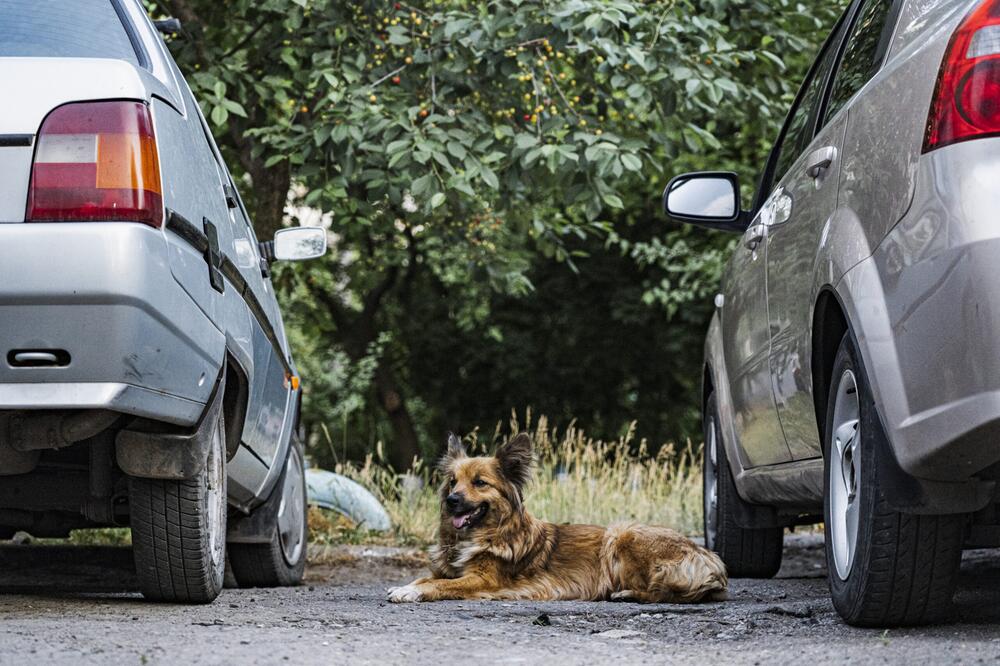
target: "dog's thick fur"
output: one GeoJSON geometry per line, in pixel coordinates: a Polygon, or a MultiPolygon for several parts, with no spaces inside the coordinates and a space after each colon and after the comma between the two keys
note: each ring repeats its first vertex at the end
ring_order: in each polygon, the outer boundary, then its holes
{"type": "Polygon", "coordinates": [[[530,438],[522,433],[500,447],[494,457],[469,457],[454,434],[449,439],[449,451],[439,466],[445,478],[441,488],[441,521],[438,544],[432,556],[431,576],[389,590],[389,601],[398,602],[475,599],[584,600],[633,600],[641,602],[691,602],[725,599],[728,580],[724,565],[717,555],[668,528],[629,524],[607,528],[590,525],[553,524],[533,518],[523,507],[522,491],[531,474],[532,455],[530,438]]]}

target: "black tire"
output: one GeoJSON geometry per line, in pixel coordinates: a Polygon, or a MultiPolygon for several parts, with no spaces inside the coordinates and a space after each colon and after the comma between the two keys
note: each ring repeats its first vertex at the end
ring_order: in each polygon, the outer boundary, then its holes
{"type": "Polygon", "coordinates": [[[703,523],[706,546],[717,553],[725,563],[729,577],[737,578],[771,578],[778,572],[782,560],[783,538],[784,529],[780,527],[750,528],[741,527],[736,520],[737,513],[747,505],[738,494],[728,462],[719,424],[716,396],[713,392],[707,400],[704,419],[705,449],[703,459],[704,496],[706,500],[703,504],[703,523]],[[711,507],[707,499],[710,495],[710,482],[714,476],[716,495],[714,536],[710,524],[711,507]],[[716,455],[714,465],[711,458],[711,449],[713,441],[716,455]]]}
{"type": "Polygon", "coordinates": [[[299,584],[303,578],[307,557],[307,510],[303,450],[297,438],[293,438],[286,457],[285,466],[273,492],[274,496],[267,501],[279,502],[271,531],[271,540],[266,543],[229,543],[229,563],[235,579],[240,587],[274,587],[293,586],[299,584]]]}
{"type": "Polygon", "coordinates": [[[205,467],[197,477],[187,480],[172,480],[131,478],[129,487],[132,539],[137,575],[143,595],[149,600],[191,603],[209,603],[218,596],[223,587],[227,504],[225,439],[223,418],[220,414],[205,467]]]}
{"type": "MultiPolygon", "coordinates": [[[[841,343],[832,369],[824,437],[824,524],[829,583],[834,607],[848,624],[867,627],[883,627],[925,624],[946,618],[949,613],[956,584],[963,542],[964,516],[911,515],[891,510],[880,488],[876,455],[890,449],[856,348],[848,332],[841,343]],[[831,465],[839,463],[837,482],[843,478],[842,502],[857,503],[857,533],[853,556],[847,556],[842,548],[839,562],[834,551],[835,529],[831,512],[831,465]],[[855,420],[839,418],[841,447],[853,451],[850,457],[833,455],[835,410],[838,395],[850,396],[853,391],[857,397],[857,421],[861,436],[849,426],[855,420]],[[856,436],[860,446],[859,464],[855,468],[852,442],[856,436]],[[841,577],[838,566],[846,570],[846,578],[841,577]]],[[[851,523],[840,518],[845,526],[851,523]]]]}

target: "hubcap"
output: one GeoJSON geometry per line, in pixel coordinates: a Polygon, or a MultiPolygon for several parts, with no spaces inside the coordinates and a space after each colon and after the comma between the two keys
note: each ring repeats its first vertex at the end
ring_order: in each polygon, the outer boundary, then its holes
{"type": "Polygon", "coordinates": [[[286,463],[285,478],[277,519],[281,549],[287,563],[293,566],[299,561],[306,541],[305,526],[305,501],[303,467],[301,456],[297,447],[292,446],[286,463]]]}
{"type": "Polygon", "coordinates": [[[217,428],[210,448],[206,466],[206,482],[207,528],[209,551],[213,565],[220,568],[224,560],[226,513],[226,483],[222,445],[222,432],[217,428]]]}
{"type": "Polygon", "coordinates": [[[716,429],[713,416],[708,419],[708,431],[706,439],[704,455],[704,473],[703,504],[706,548],[714,548],[716,539],[717,525],[717,504],[718,500],[717,491],[717,445],[716,429]]]}
{"type": "Polygon", "coordinates": [[[857,542],[861,479],[861,434],[859,424],[859,404],[857,384],[854,372],[848,369],[841,376],[837,389],[833,417],[833,440],[831,444],[828,483],[830,495],[829,502],[830,535],[832,540],[832,549],[836,573],[842,581],[848,578],[855,555],[857,542]]]}

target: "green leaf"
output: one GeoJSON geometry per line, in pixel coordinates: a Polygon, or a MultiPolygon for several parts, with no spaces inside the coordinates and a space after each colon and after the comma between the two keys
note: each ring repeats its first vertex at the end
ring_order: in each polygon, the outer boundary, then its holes
{"type": "Polygon", "coordinates": [[[227,99],[223,99],[221,102],[228,112],[241,117],[246,118],[247,116],[243,106],[239,103],[233,100],[227,99]]]}
{"type": "Polygon", "coordinates": [[[401,139],[389,143],[386,149],[386,153],[390,155],[394,155],[406,149],[410,146],[410,139],[401,139]]]}
{"type": "Polygon", "coordinates": [[[614,194],[606,194],[602,196],[602,200],[609,206],[613,208],[620,209],[624,208],[624,203],[620,197],[614,194]]]}
{"type": "Polygon", "coordinates": [[[436,209],[444,203],[446,199],[446,195],[444,193],[438,192],[431,197],[430,201],[430,205],[432,209],[436,209]]]}
{"type": "Polygon", "coordinates": [[[464,160],[467,154],[466,148],[456,141],[452,141],[447,144],[447,151],[452,155],[460,160],[464,160]]]}
{"type": "Polygon", "coordinates": [[[429,191],[434,181],[434,177],[433,173],[428,173],[414,180],[411,185],[411,191],[414,196],[418,196],[424,194],[429,191]]]}
{"type": "Polygon", "coordinates": [[[641,170],[642,162],[640,158],[632,154],[625,153],[620,156],[621,161],[625,168],[631,171],[637,171],[641,170]]]}
{"type": "Polygon", "coordinates": [[[527,149],[535,146],[538,144],[538,140],[535,135],[527,133],[519,133],[515,139],[515,147],[522,149],[527,149]]]}
{"type": "Polygon", "coordinates": [[[220,126],[225,124],[229,114],[225,107],[221,105],[216,105],[211,112],[211,119],[214,124],[220,126]]]}

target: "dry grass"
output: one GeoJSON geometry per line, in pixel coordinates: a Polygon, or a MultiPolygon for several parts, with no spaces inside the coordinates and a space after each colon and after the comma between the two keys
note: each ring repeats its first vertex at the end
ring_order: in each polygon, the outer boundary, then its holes
{"type": "MultiPolygon", "coordinates": [[[[690,444],[680,449],[665,444],[655,456],[649,455],[646,441],[634,442],[634,428],[618,440],[605,442],[589,438],[572,424],[560,434],[543,416],[533,426],[529,412],[523,429],[530,433],[535,445],[537,466],[534,481],[526,491],[526,505],[533,515],[553,522],[591,523],[605,525],[624,520],[669,526],[687,534],[699,533],[701,528],[701,482],[700,463],[690,444]]],[[[434,541],[438,520],[437,480],[432,476],[429,461],[416,461],[409,475],[397,475],[379,462],[381,452],[376,452],[360,465],[339,465],[336,471],[352,478],[371,490],[384,504],[394,524],[394,533],[390,535],[365,534],[352,529],[349,524],[314,511],[310,522],[312,539],[317,542],[392,543],[407,545],[424,545],[434,541]]],[[[472,454],[489,452],[474,433],[466,439],[472,454]]],[[[513,418],[510,424],[511,433],[522,429],[513,418]]],[[[491,441],[500,439],[499,425],[491,441]]]]}

